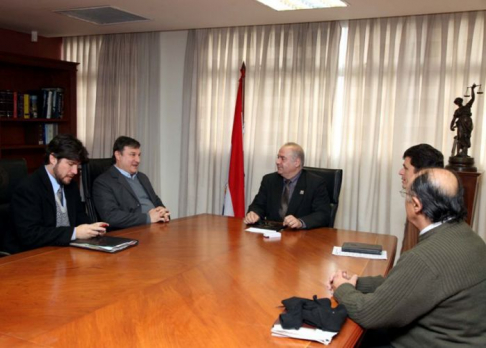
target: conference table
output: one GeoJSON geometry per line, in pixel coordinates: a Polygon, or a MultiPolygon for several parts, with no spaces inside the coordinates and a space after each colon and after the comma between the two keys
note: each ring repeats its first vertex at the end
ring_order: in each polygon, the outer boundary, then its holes
{"type": "MultiPolygon", "coordinates": [[[[397,239],[393,236],[328,228],[300,231],[283,231],[280,239],[267,239],[261,234],[247,232],[242,219],[206,214],[173,220],[169,223],[152,224],[111,232],[110,235],[139,239],[139,245],[114,254],[71,247],[46,247],[6,257],[0,259],[0,299],[0,347],[299,347],[319,347],[321,343],[271,336],[270,329],[282,311],[281,300],[294,296],[309,298],[316,294],[319,298],[332,296],[325,287],[326,278],[339,268],[360,275],[384,275],[391,269],[395,256],[397,239]],[[333,247],[348,241],[381,244],[388,253],[388,260],[375,260],[331,255],[333,247]]],[[[348,318],[341,330],[331,343],[330,347],[353,347],[364,331],[348,318]]]]}

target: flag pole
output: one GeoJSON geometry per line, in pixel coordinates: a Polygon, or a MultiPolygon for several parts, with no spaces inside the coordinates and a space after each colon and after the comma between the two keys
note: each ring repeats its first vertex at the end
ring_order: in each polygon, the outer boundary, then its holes
{"type": "Polygon", "coordinates": [[[242,82],[242,118],[243,132],[244,134],[245,116],[244,118],[245,112],[245,86],[246,70],[246,66],[244,62],[243,62],[240,70],[242,82]]]}

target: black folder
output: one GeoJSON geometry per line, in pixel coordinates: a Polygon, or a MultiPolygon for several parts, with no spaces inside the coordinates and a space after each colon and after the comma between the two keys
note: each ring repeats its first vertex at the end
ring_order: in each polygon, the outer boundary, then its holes
{"type": "Polygon", "coordinates": [[[277,222],[264,220],[262,221],[258,221],[258,222],[254,224],[250,224],[249,226],[261,229],[270,230],[279,232],[284,229],[283,222],[277,222]]]}
{"type": "Polygon", "coordinates": [[[362,243],[352,242],[345,242],[342,246],[342,251],[345,252],[361,253],[366,254],[372,254],[381,255],[382,251],[382,246],[380,245],[362,243]]]}

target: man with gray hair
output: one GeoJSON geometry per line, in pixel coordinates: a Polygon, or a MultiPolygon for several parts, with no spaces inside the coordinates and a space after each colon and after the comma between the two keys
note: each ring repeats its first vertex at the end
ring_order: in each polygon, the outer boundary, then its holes
{"type": "MultiPolygon", "coordinates": [[[[364,346],[397,347],[486,347],[486,322],[483,317],[486,312],[486,244],[464,221],[466,214],[462,185],[456,174],[446,169],[430,168],[419,172],[402,192],[405,198],[405,207],[408,220],[417,227],[420,232],[419,243],[401,256],[396,265],[386,277],[358,277],[340,269],[328,279],[327,286],[339,303],[346,307],[349,317],[365,329],[370,329],[369,334],[380,332],[364,346]]],[[[371,337],[367,334],[365,341],[371,337]]]]}
{"type": "Polygon", "coordinates": [[[283,221],[283,225],[294,229],[313,228],[328,226],[330,219],[330,203],[324,179],[303,169],[305,155],[302,147],[295,143],[290,142],[283,145],[280,149],[276,160],[277,172],[271,173],[264,176],[258,193],[252,203],[244,220],[245,224],[253,224],[262,220],[277,221],[283,221]]]}

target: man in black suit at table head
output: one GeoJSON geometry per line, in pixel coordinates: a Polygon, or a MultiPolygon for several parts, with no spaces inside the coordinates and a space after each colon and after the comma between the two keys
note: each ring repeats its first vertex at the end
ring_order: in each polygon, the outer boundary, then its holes
{"type": "Polygon", "coordinates": [[[265,175],[263,179],[258,193],[252,203],[244,220],[245,224],[253,224],[261,220],[282,221],[285,226],[295,229],[324,227],[329,225],[330,217],[330,203],[324,179],[313,174],[303,169],[305,157],[302,147],[295,143],[288,142],[280,148],[276,161],[277,172],[265,175]]]}
{"type": "Polygon", "coordinates": [[[46,149],[45,166],[41,167],[21,183],[12,197],[11,208],[15,227],[15,231],[7,237],[7,251],[15,253],[45,246],[62,245],[67,245],[74,239],[87,239],[105,233],[105,223],[95,223],[91,224],[82,204],[77,183],[72,180],[78,172],[78,166],[88,160],[88,154],[82,143],[71,134],[58,134],[48,145],[46,149]]]}

